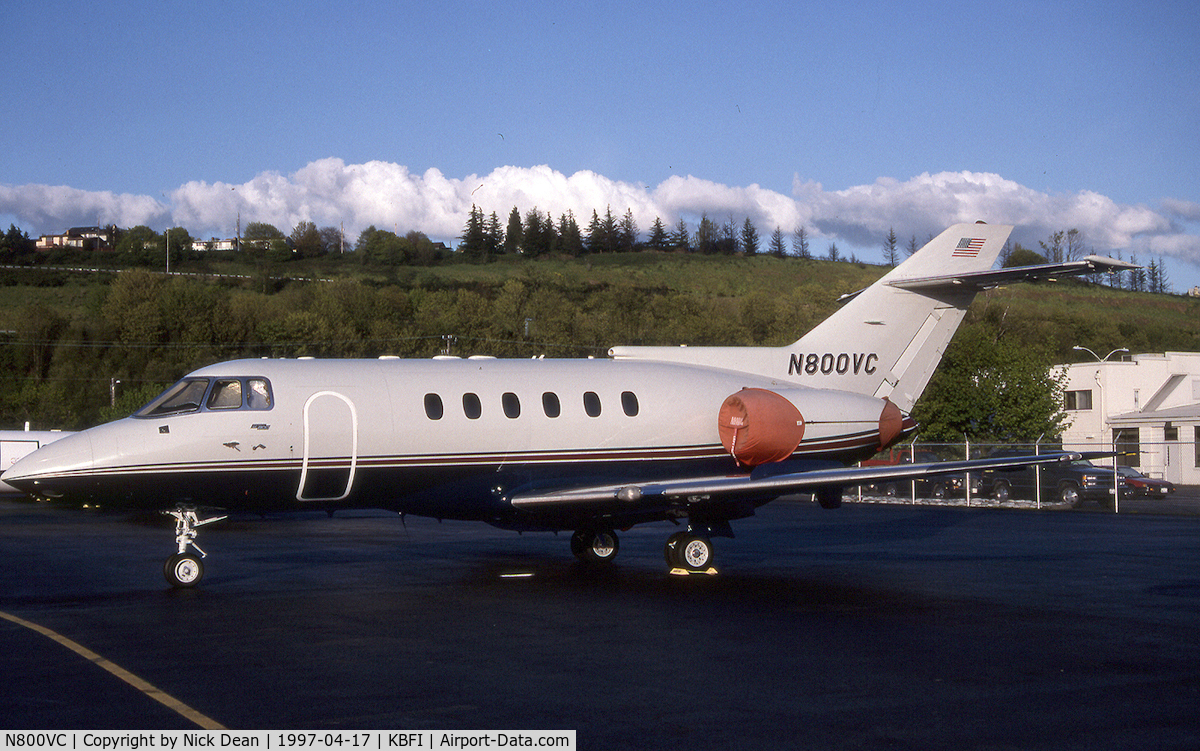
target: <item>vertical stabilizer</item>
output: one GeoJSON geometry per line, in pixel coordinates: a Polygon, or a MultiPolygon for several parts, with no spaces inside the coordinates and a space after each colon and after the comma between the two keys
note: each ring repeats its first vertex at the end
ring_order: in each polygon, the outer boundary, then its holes
{"type": "Polygon", "coordinates": [[[909,411],[925,387],[978,289],[974,284],[955,284],[953,277],[987,270],[993,265],[1013,227],[1005,225],[961,224],[952,226],[789,347],[789,375],[805,385],[851,391],[888,398],[904,411],[909,411]],[[934,277],[948,281],[920,288],[906,288],[904,283],[934,277]]]}
{"type": "Polygon", "coordinates": [[[762,375],[800,385],[853,392],[888,399],[905,412],[909,411],[925,387],[978,289],[996,272],[989,272],[1012,230],[1012,226],[961,223],[950,227],[789,347],[616,347],[609,351],[614,358],[633,358],[694,364],[762,375]]]}

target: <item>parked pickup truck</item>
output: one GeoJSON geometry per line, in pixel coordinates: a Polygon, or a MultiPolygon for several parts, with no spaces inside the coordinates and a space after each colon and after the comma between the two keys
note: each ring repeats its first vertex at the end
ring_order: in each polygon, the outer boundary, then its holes
{"type": "MultiPolygon", "coordinates": [[[[966,476],[962,473],[916,479],[916,494],[920,497],[936,498],[955,497],[965,497],[965,484],[966,476]]],[[[914,454],[910,446],[892,447],[887,453],[859,463],[863,467],[896,465],[914,463],[920,464],[941,462],[946,460],[932,451],[918,450],[914,454]]],[[[912,496],[912,482],[904,480],[892,480],[868,486],[872,491],[889,496],[912,496]]],[[[978,473],[971,475],[973,485],[972,494],[978,493],[978,473]]]]}
{"type": "MultiPolygon", "coordinates": [[[[1041,469],[1041,500],[1064,502],[1074,508],[1086,501],[1095,501],[1103,507],[1112,508],[1115,496],[1114,490],[1114,473],[1112,468],[1099,467],[1086,460],[1080,460],[1075,462],[1043,465],[1041,469]]],[[[1016,498],[1027,500],[1035,500],[1035,469],[1030,466],[1025,468],[985,470],[981,474],[980,493],[1001,501],[1016,498]]],[[[1128,496],[1124,476],[1116,475],[1116,484],[1122,498],[1128,496]]],[[[1023,452],[1005,450],[992,456],[1020,456],[1023,452]]]]}

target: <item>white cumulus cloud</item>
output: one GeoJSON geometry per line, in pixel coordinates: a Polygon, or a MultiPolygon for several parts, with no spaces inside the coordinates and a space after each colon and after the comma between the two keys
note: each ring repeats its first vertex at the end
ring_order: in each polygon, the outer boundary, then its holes
{"type": "Polygon", "coordinates": [[[958,221],[1015,224],[1014,239],[1031,247],[1060,229],[1080,229],[1089,248],[1101,254],[1128,253],[1162,255],[1200,267],[1200,238],[1184,226],[1200,220],[1200,203],[1176,199],[1163,200],[1161,211],[1144,205],[1122,204],[1090,190],[1050,195],[992,173],[962,172],[925,173],[903,180],[883,176],[872,183],[829,192],[820,183],[795,177],[790,195],[756,185],[732,186],[693,176],[672,177],[655,186],[618,181],[588,170],[568,175],[545,165],[529,167],[502,166],[484,175],[450,177],[433,168],[418,175],[403,165],[378,160],[354,165],[334,157],[315,161],[292,173],[263,172],[243,184],[189,182],[170,192],[169,205],[147,196],[85,191],[63,186],[0,186],[0,214],[13,216],[34,232],[57,232],[71,226],[114,223],[123,226],[146,224],[161,230],[168,224],[186,227],[195,237],[232,236],[238,226],[254,221],[271,223],[286,233],[303,219],[321,226],[344,226],[350,240],[369,225],[405,232],[416,229],[436,239],[452,241],[462,233],[471,205],[497,213],[503,224],[514,206],[523,214],[535,208],[556,218],[570,210],[585,229],[594,209],[602,215],[609,207],[618,218],[629,210],[644,234],[658,217],[670,228],[682,218],[693,227],[703,213],[719,223],[750,217],[765,238],[778,226],[787,234],[803,224],[814,238],[828,238],[863,249],[861,256],[871,261],[890,228],[905,242],[912,235],[920,241],[958,221]]]}

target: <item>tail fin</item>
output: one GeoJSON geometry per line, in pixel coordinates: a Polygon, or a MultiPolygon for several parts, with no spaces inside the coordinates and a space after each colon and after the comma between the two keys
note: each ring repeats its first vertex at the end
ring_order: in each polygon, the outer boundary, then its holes
{"type": "Polygon", "coordinates": [[[926,386],[977,291],[1004,283],[1138,267],[1121,261],[1091,256],[1080,261],[996,270],[991,269],[1012,229],[1009,225],[963,224],[953,225],[868,288],[850,298],[848,303],[789,347],[614,347],[609,354],[616,359],[639,359],[691,364],[759,375],[794,384],[853,392],[888,399],[905,412],[909,411],[926,386]]]}
{"type": "Polygon", "coordinates": [[[950,227],[789,347],[788,376],[804,384],[888,398],[904,411],[910,410],[931,377],[945,349],[980,286],[962,281],[991,268],[1012,230],[1010,225],[958,224],[950,227]]]}

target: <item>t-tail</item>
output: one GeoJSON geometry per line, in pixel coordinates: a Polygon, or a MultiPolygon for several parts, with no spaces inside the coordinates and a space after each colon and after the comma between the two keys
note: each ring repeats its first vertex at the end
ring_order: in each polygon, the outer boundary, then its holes
{"type": "Polygon", "coordinates": [[[927,384],[977,292],[1010,281],[1023,281],[1133,267],[1123,262],[1091,256],[1081,261],[991,270],[1013,228],[1009,225],[990,225],[980,222],[953,225],[865,290],[848,297],[845,305],[794,343],[785,347],[614,347],[609,353],[615,358],[632,358],[687,363],[769,376],[785,383],[851,392],[888,399],[905,412],[910,411],[927,384]]]}

